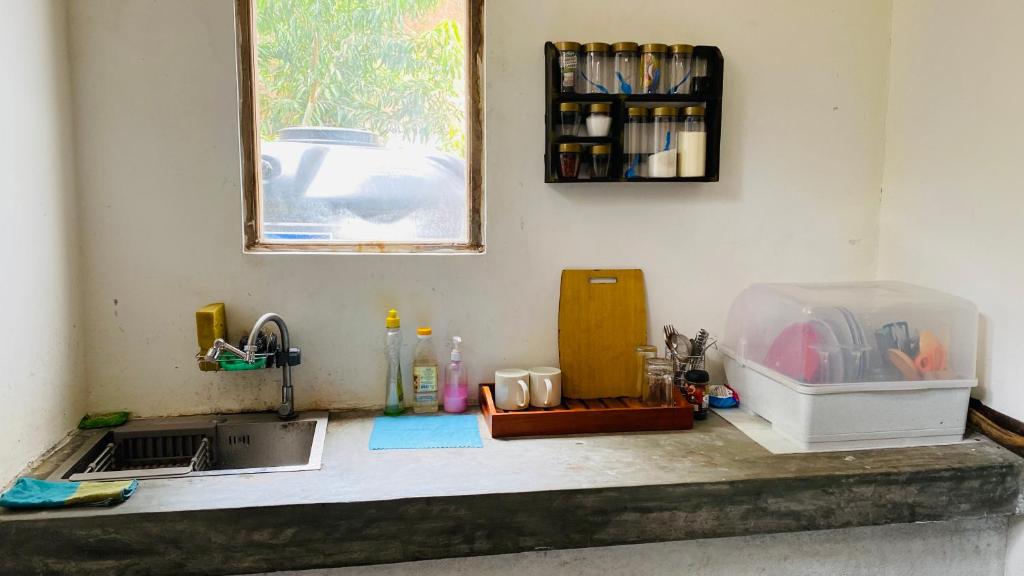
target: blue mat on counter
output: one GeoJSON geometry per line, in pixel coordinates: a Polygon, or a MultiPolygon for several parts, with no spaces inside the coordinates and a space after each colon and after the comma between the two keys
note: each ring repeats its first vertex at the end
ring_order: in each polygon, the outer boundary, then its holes
{"type": "Polygon", "coordinates": [[[403,449],[460,448],[482,448],[483,444],[479,433],[478,416],[474,414],[464,415],[438,414],[440,415],[404,415],[395,417],[383,416],[375,418],[369,444],[370,450],[403,449]]]}

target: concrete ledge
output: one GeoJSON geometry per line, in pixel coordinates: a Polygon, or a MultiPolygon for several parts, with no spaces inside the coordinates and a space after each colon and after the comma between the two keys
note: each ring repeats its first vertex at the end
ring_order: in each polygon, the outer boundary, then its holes
{"type": "MultiPolygon", "coordinates": [[[[528,480],[522,490],[371,499],[374,492],[387,493],[386,487],[364,487],[360,497],[342,501],[315,502],[315,493],[298,502],[275,505],[156,511],[144,500],[119,512],[115,510],[0,515],[0,574],[122,574],[229,574],[387,563],[553,549],[562,549],[891,524],[1005,516],[1014,513],[1019,493],[1020,459],[985,439],[953,446],[834,454],[771,456],[747,445],[721,444],[717,449],[732,453],[732,468],[719,479],[703,478],[653,484],[609,485],[571,489],[531,489],[528,480]]],[[[286,490],[292,477],[297,490],[305,491],[331,477],[300,477],[284,472],[246,483],[284,481],[274,488],[286,490]]],[[[695,441],[685,434],[632,436],[624,441],[664,449],[666,441],[695,441]]],[[[534,440],[529,443],[502,444],[492,456],[535,448],[548,440],[534,440]]],[[[704,433],[738,442],[724,423],[710,425],[704,433]]],[[[467,473],[462,480],[470,490],[478,488],[475,476],[467,473]]],[[[167,485],[155,483],[149,499],[157,499],[167,485]]],[[[520,474],[531,474],[531,461],[524,455],[520,474]]],[[[466,459],[485,451],[460,451],[466,459]]],[[[193,486],[177,484],[183,497],[193,486]]],[[[416,473],[398,480],[416,483],[416,473]]],[[[616,471],[618,465],[609,459],[605,467],[616,471]]],[[[702,459],[689,459],[689,466],[702,465],[702,459]]],[[[498,477],[492,481],[500,489],[506,487],[498,477]]],[[[568,467],[577,456],[566,455],[568,467]]],[[[480,471],[484,477],[498,469],[480,471]]]]}

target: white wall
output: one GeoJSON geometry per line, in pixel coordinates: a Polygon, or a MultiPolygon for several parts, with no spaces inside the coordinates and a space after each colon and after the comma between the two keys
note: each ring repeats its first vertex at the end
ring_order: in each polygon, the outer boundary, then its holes
{"type": "Polygon", "coordinates": [[[887,120],[884,186],[880,226],[879,277],[911,281],[955,293],[976,302],[982,316],[979,337],[979,389],[974,394],[999,411],[1024,421],[1024,311],[1021,294],[1024,278],[1020,249],[1024,242],[1024,184],[1018,172],[1024,153],[1021,136],[1024,132],[1024,79],[1019,73],[1024,43],[1018,24],[1024,20],[1024,2],[1005,0],[965,3],[954,0],[896,0],[893,9],[893,38],[887,120]]]}
{"type": "Polygon", "coordinates": [[[76,423],[84,409],[84,381],[81,368],[77,287],[77,233],[74,215],[75,204],[65,6],[63,0],[0,0],[0,52],[2,56],[4,84],[0,91],[0,203],[4,219],[0,231],[0,294],[4,324],[0,332],[0,348],[5,354],[0,393],[6,406],[0,424],[3,451],[0,455],[0,487],[7,483],[24,465],[61,439],[76,423]]]}
{"type": "Polygon", "coordinates": [[[409,336],[416,323],[432,323],[439,338],[463,335],[474,381],[497,367],[555,362],[559,270],[566,267],[640,267],[646,270],[652,327],[671,322],[691,331],[701,326],[720,331],[732,297],[752,280],[868,279],[874,276],[887,76],[889,1],[824,3],[814,0],[702,2],[638,0],[627,10],[613,0],[491,1],[487,3],[487,255],[422,257],[418,256],[242,255],[232,0],[75,0],[70,11],[85,263],[84,301],[90,344],[88,367],[91,409],[129,408],[143,415],[269,407],[277,398],[275,374],[205,374],[194,369],[193,310],[209,301],[226,301],[233,338],[262,311],[275,310],[287,319],[305,360],[294,372],[299,407],[381,405],[383,317],[390,306],[399,308],[409,336]],[[721,183],[701,185],[601,185],[553,186],[543,184],[543,41],[560,39],[683,41],[720,45],[726,57],[721,183]],[[702,249],[679,255],[699,239],[702,249]]]}
{"type": "MultiPolygon", "coordinates": [[[[883,192],[880,220],[879,278],[907,280],[948,291],[975,301],[981,314],[978,369],[979,387],[974,394],[993,408],[1024,421],[1024,365],[1020,360],[1024,342],[1024,309],[1021,297],[1024,275],[1020,252],[1024,239],[1024,187],[1018,171],[1024,154],[1021,136],[1024,131],[1024,80],[1019,73],[1024,42],[1018,26],[1024,19],[1024,2],[1005,0],[965,3],[954,0],[895,0],[893,7],[891,56],[883,192]]],[[[1024,519],[1016,517],[1007,536],[1006,575],[1024,576],[1024,519]]]]}

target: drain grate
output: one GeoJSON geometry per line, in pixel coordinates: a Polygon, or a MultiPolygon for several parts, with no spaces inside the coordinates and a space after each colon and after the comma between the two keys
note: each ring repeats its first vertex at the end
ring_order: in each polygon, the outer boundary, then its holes
{"type": "Polygon", "coordinates": [[[243,445],[247,446],[251,445],[251,438],[249,434],[241,434],[237,435],[228,435],[227,440],[228,445],[232,446],[239,445],[243,445]]]}

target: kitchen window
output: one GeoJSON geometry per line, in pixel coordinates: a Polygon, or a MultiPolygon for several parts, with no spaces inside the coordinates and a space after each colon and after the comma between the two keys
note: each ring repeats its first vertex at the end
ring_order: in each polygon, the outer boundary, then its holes
{"type": "Polygon", "coordinates": [[[482,49],[483,0],[236,0],[238,29],[240,109],[245,250],[249,252],[483,252],[482,224],[483,180],[482,49]]]}

